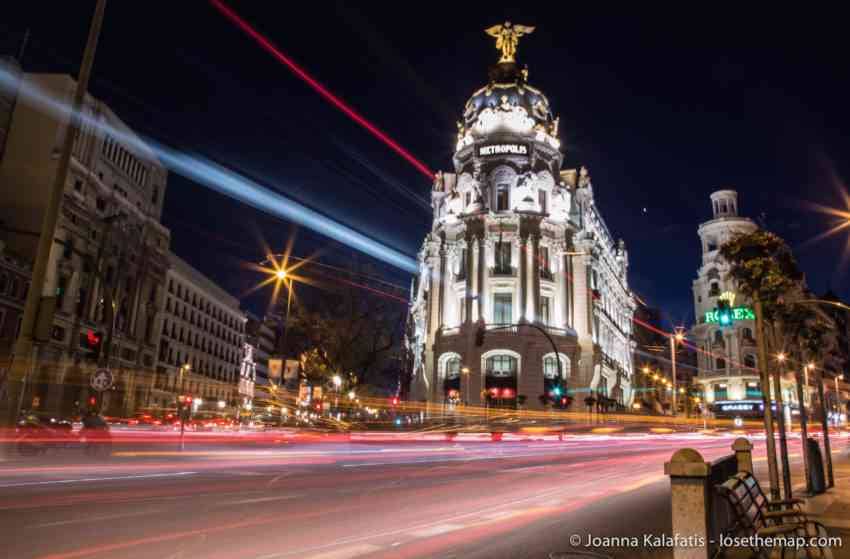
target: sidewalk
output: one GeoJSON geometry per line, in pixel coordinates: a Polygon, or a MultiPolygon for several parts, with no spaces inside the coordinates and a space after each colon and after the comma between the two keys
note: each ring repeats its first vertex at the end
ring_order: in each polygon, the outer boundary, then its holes
{"type": "MultiPolygon", "coordinates": [[[[805,508],[827,527],[831,535],[840,536],[844,541],[844,550],[837,550],[836,557],[850,557],[850,451],[845,447],[838,453],[833,453],[833,466],[835,486],[822,495],[807,498],[805,508]]],[[[795,485],[796,490],[802,493],[805,489],[805,484],[795,485]]]]}

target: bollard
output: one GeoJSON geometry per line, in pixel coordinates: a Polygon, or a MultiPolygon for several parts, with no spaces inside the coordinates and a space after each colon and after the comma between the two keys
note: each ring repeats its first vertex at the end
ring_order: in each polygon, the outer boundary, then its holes
{"type": "Polygon", "coordinates": [[[737,439],[733,442],[732,449],[734,451],[738,466],[737,465],[738,472],[745,472],[753,474],[753,469],[752,452],[753,444],[747,439],[742,437],[737,439]]]}
{"type": "Polygon", "coordinates": [[[707,481],[711,467],[695,449],[685,448],[675,452],[669,462],[665,463],[665,474],[669,476],[671,481],[672,525],[674,539],[673,559],[706,559],[710,558],[709,545],[709,527],[707,481]]]}

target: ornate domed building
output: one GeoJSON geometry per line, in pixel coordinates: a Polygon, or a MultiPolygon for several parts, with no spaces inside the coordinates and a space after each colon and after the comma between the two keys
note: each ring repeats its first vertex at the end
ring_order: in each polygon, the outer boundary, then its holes
{"type": "Polygon", "coordinates": [[[604,396],[627,406],[632,402],[632,315],[636,304],[628,286],[628,254],[623,241],[614,240],[594,203],[593,188],[587,169],[563,169],[557,118],[553,117],[546,95],[528,83],[528,72],[514,61],[517,37],[534,29],[507,24],[489,29],[503,53],[502,60],[489,71],[489,82],[470,97],[459,122],[453,172],[437,172],[432,190],[433,226],[419,254],[420,274],[414,281],[407,342],[413,357],[412,399],[454,405],[463,402],[511,407],[582,406],[587,395],[604,396]]]}

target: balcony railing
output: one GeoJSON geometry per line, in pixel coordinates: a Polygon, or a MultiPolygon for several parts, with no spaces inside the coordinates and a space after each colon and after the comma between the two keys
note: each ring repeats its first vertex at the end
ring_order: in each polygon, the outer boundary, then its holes
{"type": "Polygon", "coordinates": [[[496,266],[498,267],[491,268],[490,273],[491,276],[516,277],[517,273],[515,268],[510,266],[506,267],[496,266]]]}

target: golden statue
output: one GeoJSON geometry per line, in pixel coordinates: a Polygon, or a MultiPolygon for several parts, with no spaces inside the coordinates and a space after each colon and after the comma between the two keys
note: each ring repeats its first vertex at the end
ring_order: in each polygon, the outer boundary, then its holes
{"type": "Polygon", "coordinates": [[[519,38],[524,35],[532,33],[536,27],[517,25],[512,25],[509,21],[501,25],[497,25],[484,30],[489,35],[496,38],[496,48],[500,50],[502,55],[499,63],[511,62],[515,62],[515,56],[519,38]]]}

